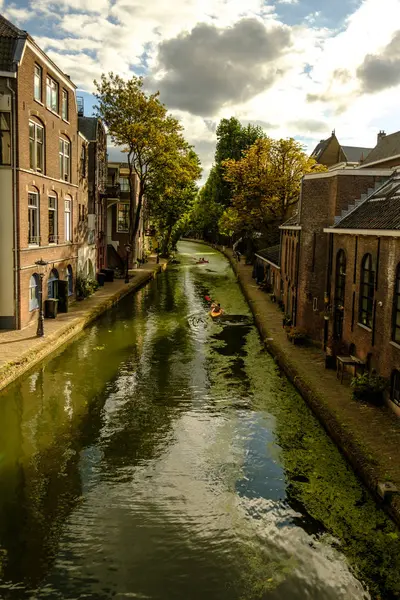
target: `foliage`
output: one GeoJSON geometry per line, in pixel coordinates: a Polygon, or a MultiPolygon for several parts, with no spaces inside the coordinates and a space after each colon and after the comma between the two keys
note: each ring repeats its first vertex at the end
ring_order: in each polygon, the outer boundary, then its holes
{"type": "Polygon", "coordinates": [[[190,211],[198,190],[195,182],[201,175],[200,161],[196,153],[187,145],[177,156],[174,162],[170,163],[163,168],[156,169],[149,181],[146,198],[149,207],[148,216],[155,227],[161,242],[161,253],[166,256],[169,252],[174,228],[190,211]]]}
{"type": "Polygon", "coordinates": [[[224,211],[230,205],[232,193],[230,182],[224,179],[224,171],[223,162],[229,159],[240,160],[243,152],[253,144],[256,140],[265,136],[261,128],[252,124],[242,125],[238,119],[232,117],[228,119],[221,119],[216,131],[217,142],[213,167],[211,169],[207,181],[200,191],[191,216],[191,230],[201,235],[206,239],[211,239],[215,240],[218,233],[218,222],[224,211]]]}
{"type": "Polygon", "coordinates": [[[351,381],[352,395],[353,399],[360,401],[379,401],[382,397],[383,392],[388,388],[388,380],[375,374],[366,373],[355,377],[351,381]]]}
{"type": "Polygon", "coordinates": [[[82,274],[77,276],[76,283],[76,293],[78,298],[87,298],[97,290],[99,286],[98,282],[94,279],[82,274]]]}
{"type": "Polygon", "coordinates": [[[130,203],[129,238],[133,248],[139,226],[144,197],[151,180],[157,177],[165,170],[173,170],[179,162],[181,155],[188,147],[182,135],[182,127],[177,119],[167,114],[167,108],[158,100],[159,93],[148,95],[143,91],[143,78],[134,76],[127,81],[111,73],[107,76],[103,74],[99,82],[94,81],[97,92],[94,96],[98,99],[97,113],[104,121],[113,142],[122,147],[126,153],[129,169],[130,203]],[[135,174],[137,175],[139,189],[135,190],[135,174]]]}
{"type": "Polygon", "coordinates": [[[229,159],[223,162],[224,172],[224,178],[231,184],[232,196],[232,204],[224,213],[220,221],[220,229],[226,233],[249,233],[253,231],[265,231],[271,223],[281,223],[289,208],[298,201],[302,176],[308,173],[325,171],[326,167],[317,163],[306,155],[301,144],[292,138],[285,140],[273,140],[267,136],[257,140],[244,154],[240,160],[229,159]]]}
{"type": "Polygon", "coordinates": [[[287,314],[285,314],[283,318],[283,324],[286,328],[286,326],[291,326],[292,320],[292,319],[291,315],[287,314]]]}

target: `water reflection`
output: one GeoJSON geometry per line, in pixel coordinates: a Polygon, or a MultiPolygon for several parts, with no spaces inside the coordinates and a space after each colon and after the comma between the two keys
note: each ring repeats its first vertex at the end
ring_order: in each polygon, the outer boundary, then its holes
{"type": "Polygon", "coordinates": [[[270,357],[263,350],[242,295],[226,261],[219,254],[209,254],[208,270],[194,264],[190,255],[197,251],[205,256],[205,248],[183,243],[181,263],[106,315],[74,343],[0,395],[0,419],[4,426],[0,446],[0,596],[7,598],[83,598],[222,599],[360,599],[369,597],[362,579],[384,598],[394,598],[398,581],[394,570],[373,568],[368,560],[368,547],[381,565],[396,564],[399,546],[394,529],[371,501],[293,388],[280,375],[270,357]],[[230,318],[217,323],[207,317],[206,293],[221,302],[230,318]]]}

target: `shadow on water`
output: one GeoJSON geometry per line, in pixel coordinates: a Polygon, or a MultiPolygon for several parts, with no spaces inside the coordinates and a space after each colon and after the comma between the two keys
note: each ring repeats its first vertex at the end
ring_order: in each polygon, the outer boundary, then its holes
{"type": "Polygon", "coordinates": [[[0,394],[0,597],[8,600],[89,598],[95,600],[130,597],[160,600],[278,600],[360,600],[368,597],[390,600],[399,597],[400,547],[397,532],[360,484],[292,386],[279,373],[271,357],[264,352],[248,308],[226,260],[208,248],[185,243],[180,245],[180,263],[135,295],[130,296],[105,315],[80,338],[0,394]],[[226,314],[217,323],[210,319],[205,294],[221,302],[226,314]],[[209,270],[192,262],[194,254],[209,258],[209,270]]]}

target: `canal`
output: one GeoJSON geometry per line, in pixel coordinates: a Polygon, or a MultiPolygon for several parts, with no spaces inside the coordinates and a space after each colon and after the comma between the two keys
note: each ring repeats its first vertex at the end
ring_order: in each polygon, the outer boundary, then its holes
{"type": "Polygon", "coordinates": [[[279,372],[273,360],[263,349],[247,306],[225,257],[203,245],[180,242],[178,263],[136,294],[128,296],[77,339],[0,394],[0,598],[18,600],[47,598],[53,600],[131,598],[162,600],[338,600],[399,598],[400,584],[400,546],[396,529],[372,500],[290,383],[279,372]],[[205,294],[220,301],[226,312],[224,321],[216,323],[208,316],[205,294]],[[199,256],[207,256],[208,264],[194,265],[199,256]]]}

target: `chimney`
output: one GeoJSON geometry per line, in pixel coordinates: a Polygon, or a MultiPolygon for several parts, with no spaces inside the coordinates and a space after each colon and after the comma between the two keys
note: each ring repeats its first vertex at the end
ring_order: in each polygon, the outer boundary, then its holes
{"type": "Polygon", "coordinates": [[[377,136],[377,143],[379,143],[386,135],[385,131],[381,130],[380,130],[377,136]]]}

